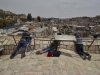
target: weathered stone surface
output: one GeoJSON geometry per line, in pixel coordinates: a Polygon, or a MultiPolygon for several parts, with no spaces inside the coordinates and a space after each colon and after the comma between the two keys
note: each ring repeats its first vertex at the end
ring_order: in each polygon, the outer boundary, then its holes
{"type": "Polygon", "coordinates": [[[59,56],[61,57],[46,57],[47,54],[37,55],[34,53],[38,50],[34,50],[33,52],[29,52],[27,53],[26,51],[26,58],[25,56],[22,60],[20,57],[21,55],[19,54],[12,59],[9,59],[9,56],[11,55],[5,55],[1,56],[0,63],[0,75],[99,75],[100,73],[100,54],[92,54],[91,53],[92,57],[91,61],[87,60],[88,59],[84,60],[81,57],[73,51],[71,50],[64,49],[60,49],[61,53],[63,53],[59,56]]]}

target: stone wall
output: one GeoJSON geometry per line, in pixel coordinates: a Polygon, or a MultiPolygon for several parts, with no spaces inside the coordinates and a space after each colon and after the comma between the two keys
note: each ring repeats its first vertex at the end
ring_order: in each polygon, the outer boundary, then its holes
{"type": "MultiPolygon", "coordinates": [[[[50,44],[50,38],[35,38],[33,39],[32,40],[31,45],[31,49],[28,45],[26,51],[26,52],[34,50],[42,49],[41,50],[50,44]]],[[[88,53],[93,53],[98,54],[99,53],[100,55],[100,39],[96,39],[98,40],[95,40],[91,47],[88,49],[88,46],[91,44],[92,40],[87,40],[89,41],[83,40],[84,47],[84,50],[90,52],[88,53]]],[[[11,54],[15,48],[16,46],[15,42],[12,40],[8,40],[6,39],[3,43],[3,45],[4,51],[1,53],[6,54],[11,54]]],[[[71,50],[75,51],[75,47],[73,42],[65,41],[61,41],[59,50],[62,49],[71,50]]],[[[18,53],[21,53],[21,47],[20,50],[19,49],[18,53]]],[[[18,44],[19,39],[15,41],[17,42],[18,44]]]]}

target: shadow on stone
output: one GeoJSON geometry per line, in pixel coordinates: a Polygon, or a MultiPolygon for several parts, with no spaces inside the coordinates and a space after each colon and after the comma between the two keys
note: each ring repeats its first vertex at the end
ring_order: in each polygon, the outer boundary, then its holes
{"type": "Polygon", "coordinates": [[[61,50],[61,55],[63,55],[67,56],[72,57],[72,55],[68,53],[62,52],[61,50]]]}
{"type": "Polygon", "coordinates": [[[83,56],[82,55],[78,55],[84,60],[85,60],[83,56]]]}
{"type": "Polygon", "coordinates": [[[13,56],[11,54],[10,59],[12,59],[16,56],[19,54],[17,54],[13,56]]]}
{"type": "Polygon", "coordinates": [[[41,51],[37,51],[36,54],[37,55],[41,55],[42,54],[41,51]]]}

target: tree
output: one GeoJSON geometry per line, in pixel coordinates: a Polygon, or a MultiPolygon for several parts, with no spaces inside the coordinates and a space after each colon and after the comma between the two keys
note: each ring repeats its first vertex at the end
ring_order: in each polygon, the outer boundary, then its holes
{"type": "Polygon", "coordinates": [[[32,21],[32,17],[30,13],[28,13],[27,17],[27,21],[32,21]]]}
{"type": "Polygon", "coordinates": [[[11,15],[7,14],[4,12],[0,12],[0,28],[4,27],[8,25],[13,25],[17,22],[11,18],[11,15]]]}
{"type": "Polygon", "coordinates": [[[48,21],[51,21],[51,18],[48,18],[48,21]]]}
{"type": "Polygon", "coordinates": [[[32,18],[32,21],[34,21],[34,18],[32,18]]]}
{"type": "Polygon", "coordinates": [[[19,19],[23,22],[24,22],[28,21],[24,18],[21,18],[19,19]]]}
{"type": "Polygon", "coordinates": [[[94,17],[96,20],[100,20],[100,15],[98,15],[94,17]]]}
{"type": "Polygon", "coordinates": [[[0,25],[1,28],[7,25],[6,22],[6,17],[9,15],[4,13],[6,12],[1,12],[0,15],[1,21],[2,21],[0,25]]]}
{"type": "Polygon", "coordinates": [[[40,23],[41,21],[41,20],[40,16],[37,16],[37,19],[40,23]]]}

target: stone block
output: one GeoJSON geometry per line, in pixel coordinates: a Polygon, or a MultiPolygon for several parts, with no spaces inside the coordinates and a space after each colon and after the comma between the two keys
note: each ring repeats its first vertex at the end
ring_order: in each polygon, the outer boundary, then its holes
{"type": "Polygon", "coordinates": [[[65,45],[60,45],[60,48],[67,48],[67,46],[65,45]]]}
{"type": "Polygon", "coordinates": [[[49,45],[43,45],[41,48],[43,49],[44,48],[48,46],[49,45]]]}
{"type": "Polygon", "coordinates": [[[95,53],[93,54],[98,54],[100,52],[97,50],[92,51],[95,53]]]}
{"type": "Polygon", "coordinates": [[[38,75],[43,75],[43,73],[42,72],[38,72],[38,75]]]}
{"type": "Polygon", "coordinates": [[[8,48],[5,52],[7,52],[4,54],[8,54],[6,55],[10,54],[10,50],[8,48]]]}
{"type": "Polygon", "coordinates": [[[27,72],[22,75],[37,75],[37,72],[27,72]]]}
{"type": "Polygon", "coordinates": [[[87,52],[94,54],[96,52],[94,51],[88,50],[90,51],[87,52]]]}
{"type": "Polygon", "coordinates": [[[68,50],[72,50],[73,49],[73,45],[68,45],[67,48],[68,50]]]}
{"type": "Polygon", "coordinates": [[[22,46],[18,51],[17,53],[20,54],[18,53],[22,53],[22,46]]]}
{"type": "Polygon", "coordinates": [[[9,54],[12,54],[14,50],[11,49],[9,54]]]}
{"type": "Polygon", "coordinates": [[[40,49],[40,45],[35,45],[35,49],[40,49]]]}
{"type": "Polygon", "coordinates": [[[96,45],[95,48],[95,50],[99,51],[100,50],[99,45],[96,45]]]}
{"type": "Polygon", "coordinates": [[[43,44],[49,44],[49,41],[43,41],[43,44]]]}
{"type": "Polygon", "coordinates": [[[74,43],[73,42],[69,42],[69,45],[74,45],[74,43]]]}
{"type": "Polygon", "coordinates": [[[13,45],[13,49],[17,48],[16,47],[16,45],[13,45]]]}
{"type": "Polygon", "coordinates": [[[72,45],[72,50],[75,51],[76,51],[76,49],[75,45],[72,45]]]}
{"type": "Polygon", "coordinates": [[[40,40],[35,40],[35,44],[40,44],[40,40]]]}
{"type": "Polygon", "coordinates": [[[2,51],[2,55],[5,55],[5,51],[2,51]]]}
{"type": "Polygon", "coordinates": [[[11,45],[12,50],[14,50],[15,46],[16,45],[11,45]]]}
{"type": "Polygon", "coordinates": [[[62,44],[67,45],[69,45],[69,42],[65,41],[63,41],[62,44]]]}
{"type": "Polygon", "coordinates": [[[9,45],[4,45],[4,49],[8,49],[9,47],[9,45]]]}
{"type": "Polygon", "coordinates": [[[87,46],[88,45],[84,45],[84,50],[86,51],[90,50],[95,51],[96,50],[96,46],[93,45],[89,48],[88,49],[89,45],[87,46]]]}

